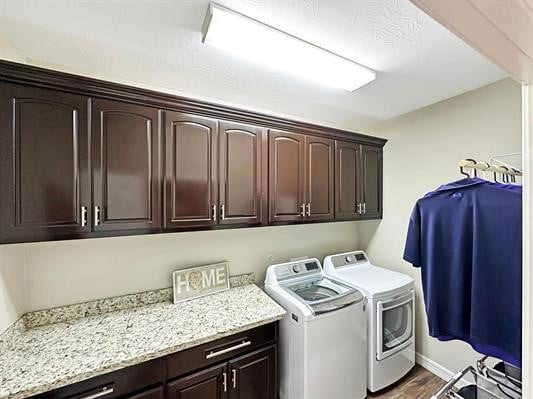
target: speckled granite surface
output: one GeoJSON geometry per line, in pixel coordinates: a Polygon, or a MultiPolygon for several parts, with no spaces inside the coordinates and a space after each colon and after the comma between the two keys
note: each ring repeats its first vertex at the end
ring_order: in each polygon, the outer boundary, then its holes
{"type": "Polygon", "coordinates": [[[46,325],[30,329],[11,331],[9,336],[0,341],[0,399],[9,398],[15,399],[27,397],[168,354],[278,320],[284,317],[285,311],[256,285],[247,284],[216,294],[177,304],[165,302],[142,306],[55,324],[46,325]]]}
{"type": "MultiPolygon", "coordinates": [[[[31,312],[24,315],[22,319],[26,328],[32,328],[48,324],[66,322],[78,319],[85,317],[99,315],[107,313],[131,308],[168,301],[172,301],[173,295],[172,287],[163,289],[155,290],[126,295],[59,307],[31,312]]],[[[255,280],[254,274],[250,273],[230,277],[230,287],[237,287],[248,284],[253,284],[255,280]]]]}

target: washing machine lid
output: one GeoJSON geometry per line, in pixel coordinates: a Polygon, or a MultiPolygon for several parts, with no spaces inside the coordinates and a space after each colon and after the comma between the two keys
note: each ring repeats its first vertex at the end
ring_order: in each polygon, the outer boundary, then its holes
{"type": "Polygon", "coordinates": [[[324,273],[335,278],[360,289],[370,298],[396,291],[412,287],[413,285],[413,280],[410,276],[377,266],[372,265],[362,250],[353,252],[329,256],[324,261],[324,273]]]}
{"type": "Polygon", "coordinates": [[[337,278],[364,291],[367,295],[371,297],[409,287],[413,286],[413,279],[409,276],[376,266],[368,264],[367,265],[349,266],[345,266],[341,268],[337,268],[332,275],[337,278]]]}
{"type": "Polygon", "coordinates": [[[288,281],[283,283],[282,287],[293,296],[306,305],[312,310],[314,314],[320,314],[336,310],[364,300],[364,295],[358,290],[346,284],[319,275],[312,278],[288,281]]]}

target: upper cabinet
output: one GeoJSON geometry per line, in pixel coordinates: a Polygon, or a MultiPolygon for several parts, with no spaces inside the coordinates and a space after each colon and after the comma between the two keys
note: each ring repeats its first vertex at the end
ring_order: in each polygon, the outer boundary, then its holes
{"type": "Polygon", "coordinates": [[[165,188],[164,192],[165,228],[175,228],[209,226],[216,224],[218,217],[217,205],[218,201],[217,172],[217,143],[218,133],[217,120],[174,112],[165,112],[165,141],[166,145],[165,168],[165,188]]]}
{"type": "Polygon", "coordinates": [[[248,125],[228,122],[220,122],[219,165],[220,224],[261,224],[262,208],[262,185],[263,133],[264,129],[248,125]]]}
{"type": "Polygon", "coordinates": [[[304,191],[305,173],[305,136],[300,134],[271,130],[269,132],[269,163],[268,167],[269,179],[269,205],[270,211],[269,221],[273,222],[282,221],[300,221],[305,215],[305,195],[304,191]]]}
{"type": "Polygon", "coordinates": [[[360,195],[361,159],[361,147],[358,143],[340,141],[336,141],[335,146],[335,150],[336,154],[335,159],[336,198],[335,211],[337,219],[356,219],[360,217],[361,200],[360,195]]]}
{"type": "Polygon", "coordinates": [[[306,220],[333,220],[334,216],[334,141],[330,139],[312,136],[306,136],[305,143],[306,143],[305,160],[306,166],[305,171],[306,175],[305,184],[305,216],[306,220]]]}
{"type": "Polygon", "coordinates": [[[334,143],[331,139],[272,130],[269,133],[269,188],[270,222],[329,220],[333,220],[334,216],[334,143]]]}
{"type": "Polygon", "coordinates": [[[165,119],[166,130],[165,187],[165,229],[208,226],[223,224],[255,225],[261,223],[262,207],[262,167],[263,129],[249,125],[219,121],[214,119],[173,112],[166,112],[165,119]]]}
{"type": "Polygon", "coordinates": [[[385,140],[208,103],[11,63],[0,60],[0,214],[0,243],[25,242],[204,229],[322,221],[372,219],[381,218],[383,213],[383,147],[385,140]]]}
{"type": "Polygon", "coordinates": [[[96,99],[92,101],[93,179],[93,225],[95,231],[124,230],[158,230],[161,225],[160,185],[159,132],[159,113],[157,109],[115,101],[96,99]]]}
{"type": "Polygon", "coordinates": [[[380,147],[362,145],[352,142],[336,141],[335,152],[336,169],[335,174],[336,197],[335,210],[337,219],[351,220],[364,219],[378,219],[382,217],[382,151],[380,147]]]}
{"type": "Polygon", "coordinates": [[[10,84],[2,84],[0,88],[0,182],[0,238],[2,242],[14,242],[77,237],[81,234],[90,231],[90,187],[88,163],[87,99],[82,96],[10,84]]]}
{"type": "Polygon", "coordinates": [[[361,150],[362,164],[361,168],[362,176],[361,198],[362,208],[362,214],[365,219],[377,219],[382,218],[383,188],[383,171],[382,148],[378,147],[363,145],[361,150]]]}

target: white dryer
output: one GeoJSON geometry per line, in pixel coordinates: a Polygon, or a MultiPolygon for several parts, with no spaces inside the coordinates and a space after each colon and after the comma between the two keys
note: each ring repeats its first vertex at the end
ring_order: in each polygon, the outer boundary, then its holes
{"type": "Polygon", "coordinates": [[[366,299],[360,291],[348,285],[324,276],[320,262],[316,258],[286,263],[271,266],[266,270],[265,291],[287,310],[288,314],[280,323],[280,399],[362,399],[366,397],[367,369],[366,365],[367,349],[366,340],[367,332],[366,299]]]}
{"type": "Polygon", "coordinates": [[[355,251],[328,256],[324,259],[324,270],[325,274],[361,290],[368,297],[368,389],[373,392],[383,389],[400,379],[411,370],[415,363],[415,320],[414,313],[415,309],[414,282],[410,276],[372,265],[363,251],[355,251]]]}

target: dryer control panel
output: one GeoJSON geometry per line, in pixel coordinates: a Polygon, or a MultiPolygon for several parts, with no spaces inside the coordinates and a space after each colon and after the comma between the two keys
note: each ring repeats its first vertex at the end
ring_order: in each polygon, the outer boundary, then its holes
{"type": "Polygon", "coordinates": [[[349,265],[353,265],[359,263],[367,262],[368,260],[364,252],[360,251],[349,253],[335,256],[331,257],[331,261],[334,267],[340,267],[349,265]]]}

